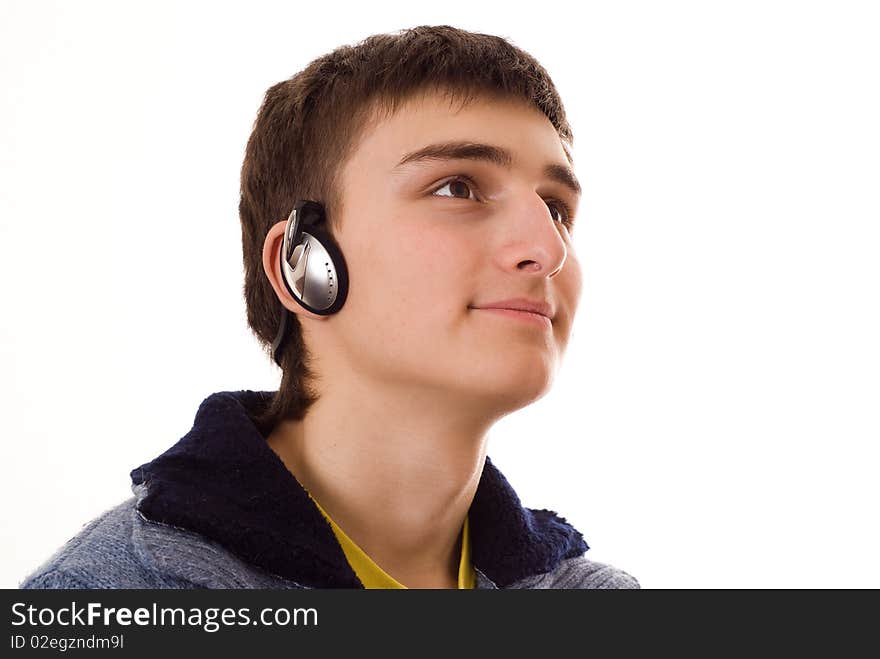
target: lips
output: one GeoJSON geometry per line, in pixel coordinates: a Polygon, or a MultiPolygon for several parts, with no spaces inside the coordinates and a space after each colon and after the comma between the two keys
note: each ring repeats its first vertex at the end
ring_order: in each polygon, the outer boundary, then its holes
{"type": "Polygon", "coordinates": [[[533,300],[525,298],[514,298],[476,305],[472,308],[481,309],[505,309],[519,311],[524,311],[541,315],[546,317],[552,320],[555,315],[555,311],[549,303],[541,300],[533,300]]]}

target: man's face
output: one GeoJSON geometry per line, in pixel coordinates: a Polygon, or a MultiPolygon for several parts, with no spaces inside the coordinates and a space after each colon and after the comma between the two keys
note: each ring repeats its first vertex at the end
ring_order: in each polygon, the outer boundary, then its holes
{"type": "Polygon", "coordinates": [[[480,99],[460,110],[439,94],[426,94],[407,103],[392,116],[369,124],[340,176],[344,210],[336,236],[347,263],[350,280],[347,302],[330,323],[322,323],[319,356],[330,347],[333,367],[350,369],[382,386],[398,386],[407,391],[421,390],[448,399],[449,395],[479,404],[490,402],[510,411],[537,399],[547,392],[568,341],[581,290],[581,271],[572,246],[561,201],[575,211],[579,194],[546,170],[548,165],[571,168],[551,121],[534,108],[517,101],[480,99]],[[414,158],[400,162],[431,144],[488,144],[510,153],[510,165],[479,158],[414,158]],[[546,302],[555,313],[550,323],[534,317],[474,308],[514,298],[546,302]]]}

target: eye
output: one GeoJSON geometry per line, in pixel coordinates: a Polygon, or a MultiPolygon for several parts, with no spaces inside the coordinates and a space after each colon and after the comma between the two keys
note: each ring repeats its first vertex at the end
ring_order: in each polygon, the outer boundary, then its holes
{"type": "Polygon", "coordinates": [[[568,204],[559,200],[547,200],[546,203],[551,212],[552,217],[554,209],[557,215],[553,217],[554,221],[564,224],[569,230],[572,228],[574,221],[568,204]]]}
{"type": "Polygon", "coordinates": [[[441,186],[434,190],[432,194],[439,196],[444,196],[463,199],[469,199],[478,200],[472,194],[472,190],[475,186],[471,181],[463,177],[456,177],[446,182],[441,186]],[[441,193],[444,189],[449,189],[449,193],[441,193]]]}
{"type": "MultiPolygon", "coordinates": [[[[465,176],[460,175],[448,180],[439,187],[433,190],[432,195],[469,200],[480,201],[473,192],[477,186],[472,180],[465,176]]],[[[573,228],[574,221],[570,206],[563,200],[544,200],[551,212],[551,216],[554,222],[564,225],[570,232],[573,228]]]]}

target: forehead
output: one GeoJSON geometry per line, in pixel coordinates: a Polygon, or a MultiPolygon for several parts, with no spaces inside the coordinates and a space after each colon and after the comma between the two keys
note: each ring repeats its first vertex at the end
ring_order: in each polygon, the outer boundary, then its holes
{"type": "Polygon", "coordinates": [[[359,143],[351,156],[362,167],[369,161],[371,167],[378,167],[388,171],[397,165],[407,156],[430,144],[459,141],[497,145],[512,155],[512,166],[534,163],[543,166],[549,164],[570,165],[571,159],[552,123],[544,114],[524,100],[480,95],[464,103],[441,92],[430,91],[420,93],[403,102],[392,112],[380,107],[374,108],[362,131],[359,143]]]}

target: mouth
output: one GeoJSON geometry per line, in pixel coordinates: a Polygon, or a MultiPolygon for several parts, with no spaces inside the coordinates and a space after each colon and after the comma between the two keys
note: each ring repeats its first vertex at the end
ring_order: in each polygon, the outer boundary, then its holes
{"type": "Polygon", "coordinates": [[[545,329],[552,328],[552,322],[549,316],[534,312],[516,309],[497,307],[471,307],[472,310],[483,312],[487,312],[490,316],[513,321],[545,329]]]}

